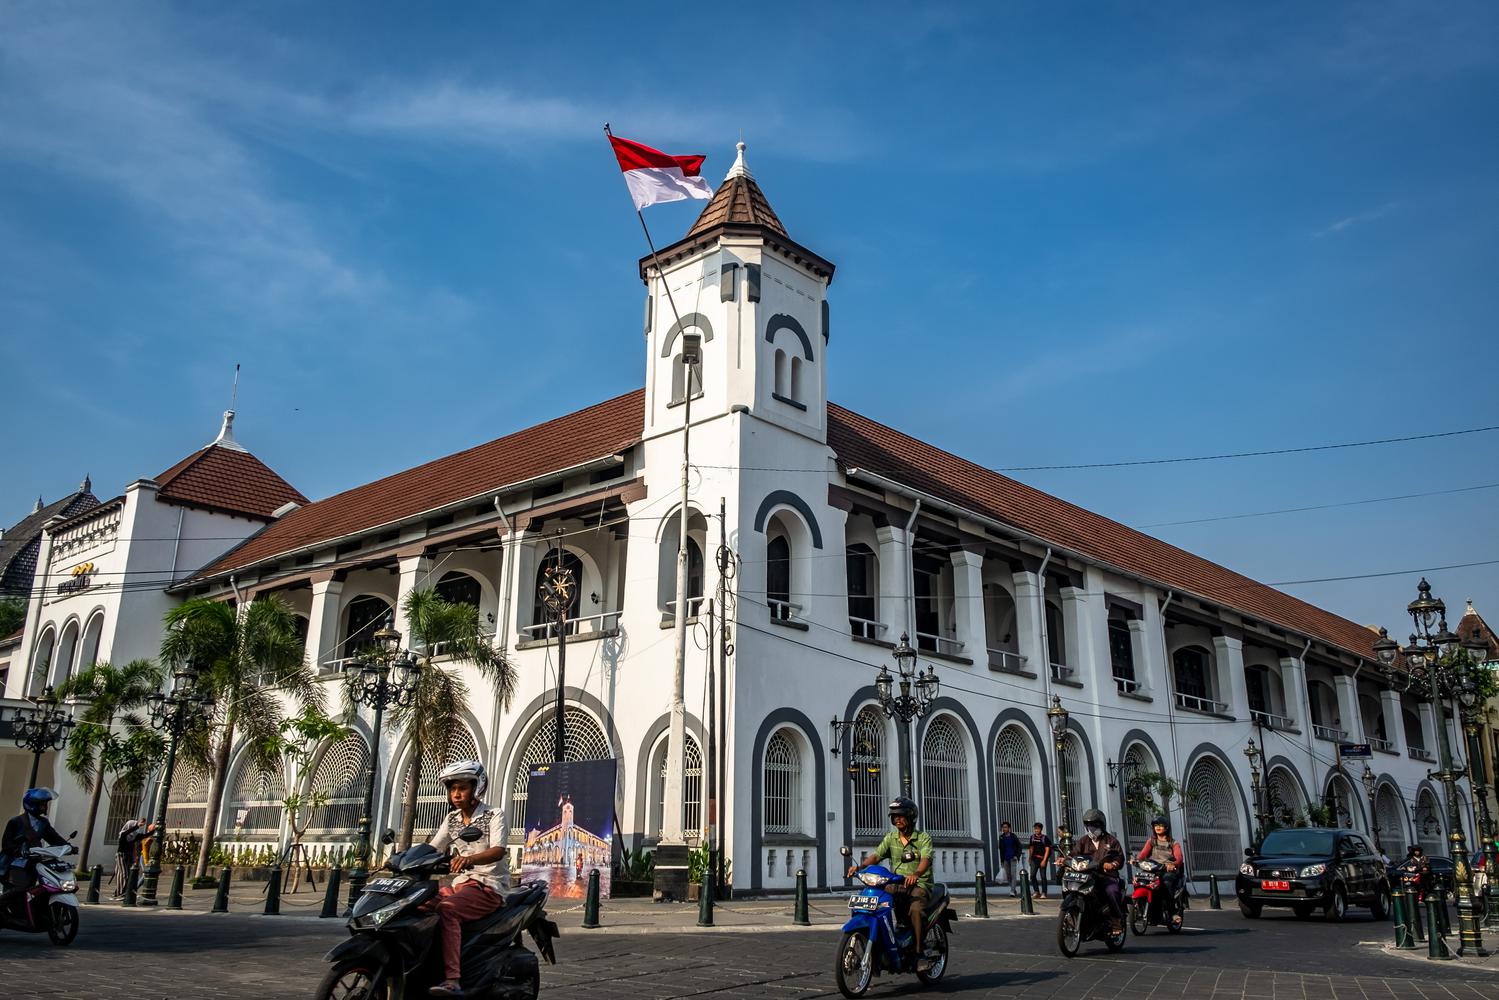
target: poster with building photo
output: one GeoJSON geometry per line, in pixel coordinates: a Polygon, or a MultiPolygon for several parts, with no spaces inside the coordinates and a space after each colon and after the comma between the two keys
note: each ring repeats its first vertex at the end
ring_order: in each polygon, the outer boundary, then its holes
{"type": "Polygon", "coordinates": [[[552,898],[584,898],[590,871],[599,870],[601,898],[609,897],[617,763],[615,759],[541,764],[530,769],[525,808],[521,874],[522,881],[547,881],[552,898]]]}

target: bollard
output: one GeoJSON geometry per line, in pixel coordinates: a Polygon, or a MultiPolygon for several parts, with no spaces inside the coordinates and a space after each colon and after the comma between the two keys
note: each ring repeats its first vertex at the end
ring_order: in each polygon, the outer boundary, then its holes
{"type": "Polygon", "coordinates": [[[1220,893],[1216,874],[1209,874],[1209,909],[1222,909],[1220,893]]]}
{"type": "Polygon", "coordinates": [[[1439,898],[1439,894],[1434,894],[1427,900],[1427,920],[1428,960],[1449,960],[1453,957],[1445,942],[1439,928],[1438,908],[1446,904],[1439,898]]]}
{"type": "Polygon", "coordinates": [[[704,871],[699,891],[699,905],[698,926],[707,927],[714,926],[714,908],[716,891],[714,873],[716,868],[712,862],[713,856],[710,851],[710,862],[704,871]]]}
{"type": "Polygon", "coordinates": [[[102,876],[102,866],[96,864],[91,871],[86,898],[86,902],[90,904],[97,904],[100,900],[100,892],[102,876]]]}
{"type": "Polygon", "coordinates": [[[230,867],[226,865],[221,872],[210,913],[227,913],[230,882],[232,871],[230,867]]]}
{"type": "Polygon", "coordinates": [[[1426,931],[1421,903],[1416,892],[1407,888],[1403,893],[1409,925],[1414,941],[1418,943],[1426,943],[1426,931]]]}
{"type": "Polygon", "coordinates": [[[321,918],[331,918],[338,916],[338,905],[339,889],[342,873],[342,867],[334,867],[329,872],[325,888],[325,897],[320,915],[321,918]]]}
{"type": "Polygon", "coordinates": [[[1395,948],[1405,950],[1410,950],[1416,947],[1409,921],[1409,915],[1406,908],[1406,901],[1403,893],[1396,892],[1391,895],[1391,908],[1395,937],[1395,948]]]}
{"type": "Polygon", "coordinates": [[[794,909],[793,924],[800,926],[810,926],[810,921],[808,911],[807,878],[805,870],[797,869],[796,876],[795,905],[794,909]]]}
{"type": "Polygon", "coordinates": [[[1035,910],[1034,903],[1028,873],[1022,872],[1020,877],[1021,891],[1020,911],[1022,914],[1035,915],[1035,910]]]}
{"type": "Polygon", "coordinates": [[[279,915],[282,877],[282,871],[278,864],[270,868],[266,891],[265,890],[266,899],[264,909],[264,915],[279,915]]]}
{"type": "Polygon", "coordinates": [[[1433,893],[1433,903],[1437,906],[1438,924],[1441,934],[1445,936],[1452,934],[1447,903],[1448,898],[1445,891],[1438,890],[1433,893]]]}
{"type": "Polygon", "coordinates": [[[989,914],[988,909],[985,874],[981,871],[976,873],[975,880],[975,896],[974,917],[979,918],[988,918],[989,914]]]}
{"type": "Polygon", "coordinates": [[[599,927],[600,888],[600,875],[597,868],[590,869],[586,893],[582,923],[583,929],[593,929],[599,927]]]}
{"type": "Polygon", "coordinates": [[[135,907],[137,903],[137,883],[140,871],[140,866],[136,864],[131,866],[126,876],[127,881],[123,895],[122,905],[128,907],[135,907]]]}
{"type": "Polygon", "coordinates": [[[185,876],[185,866],[177,865],[174,870],[172,882],[170,888],[168,901],[166,905],[166,909],[182,909],[182,898],[185,876]]]}

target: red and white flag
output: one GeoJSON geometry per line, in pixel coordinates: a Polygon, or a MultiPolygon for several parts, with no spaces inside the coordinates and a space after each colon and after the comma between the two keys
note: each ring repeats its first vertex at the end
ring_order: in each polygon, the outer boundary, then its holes
{"type": "Polygon", "coordinates": [[[710,199],[714,192],[712,187],[700,174],[705,155],[674,156],[634,141],[611,135],[609,137],[637,211],[650,205],[688,199],[710,199]]]}

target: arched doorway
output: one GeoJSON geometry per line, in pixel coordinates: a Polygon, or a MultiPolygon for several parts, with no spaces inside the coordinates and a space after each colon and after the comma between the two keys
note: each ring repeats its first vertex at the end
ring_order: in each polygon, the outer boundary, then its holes
{"type": "Polygon", "coordinates": [[[284,800],[286,796],[284,778],[279,767],[268,768],[253,760],[249,752],[243,752],[226,803],[224,820],[220,825],[221,839],[225,837],[262,842],[279,840],[284,800]]]}
{"type": "Polygon", "coordinates": [[[1377,838],[1384,852],[1392,858],[1402,858],[1406,853],[1409,839],[1409,835],[1400,798],[1392,786],[1387,783],[1381,785],[1376,795],[1376,818],[1379,829],[1377,838]]]}
{"type": "Polygon", "coordinates": [[[1038,807],[1045,793],[1041,788],[1039,761],[1030,736],[1022,725],[1012,724],[1003,727],[996,737],[994,750],[997,827],[999,823],[1010,822],[1015,833],[1023,839],[1029,835],[1034,822],[1044,822],[1044,810],[1038,807]]]}
{"type": "MultiPolygon", "coordinates": [[[[514,762],[512,773],[509,823],[512,843],[523,843],[525,809],[531,768],[536,765],[555,761],[556,716],[549,708],[514,762]]],[[[563,759],[567,761],[602,760],[616,756],[605,733],[593,716],[581,708],[567,705],[564,709],[565,742],[563,759]]]]}
{"type": "Polygon", "coordinates": [[[1347,777],[1339,773],[1333,773],[1328,780],[1325,802],[1333,811],[1333,824],[1367,832],[1367,827],[1362,806],[1347,777]]]}
{"type": "Polygon", "coordinates": [[[1139,849],[1151,836],[1150,824],[1156,807],[1153,792],[1139,783],[1139,775],[1159,774],[1159,766],[1149,748],[1141,743],[1133,743],[1125,754],[1121,793],[1124,811],[1120,826],[1126,851],[1139,849]]]}
{"type": "Polygon", "coordinates": [[[204,825],[209,788],[209,777],[191,762],[180,757],[175,762],[166,818],[168,834],[192,834],[200,836],[204,825]]]}
{"type": "Polygon", "coordinates": [[[1266,789],[1266,808],[1275,823],[1283,827],[1303,825],[1307,822],[1306,807],[1299,782],[1285,766],[1270,769],[1266,789]]]}
{"type": "Polygon", "coordinates": [[[1242,827],[1234,784],[1225,767],[1216,758],[1204,757],[1193,767],[1188,780],[1185,807],[1187,826],[1188,863],[1194,875],[1217,874],[1221,876],[1235,873],[1242,859],[1242,827]]]}
{"type": "Polygon", "coordinates": [[[889,801],[885,793],[884,752],[886,729],[886,720],[883,711],[869,704],[859,712],[853,729],[848,766],[851,773],[855,837],[863,839],[880,839],[888,828],[886,806],[889,801]]]}
{"type": "Polygon", "coordinates": [[[1418,842],[1428,856],[1439,857],[1447,856],[1446,830],[1442,811],[1435,796],[1429,788],[1422,788],[1418,793],[1413,817],[1418,842]]]}
{"type": "Polygon", "coordinates": [[[353,840],[357,835],[358,822],[363,809],[369,763],[369,751],[364,739],[356,733],[351,733],[326,748],[318,758],[308,788],[310,794],[323,799],[323,804],[315,809],[309,822],[305,839],[326,841],[353,840]]]}

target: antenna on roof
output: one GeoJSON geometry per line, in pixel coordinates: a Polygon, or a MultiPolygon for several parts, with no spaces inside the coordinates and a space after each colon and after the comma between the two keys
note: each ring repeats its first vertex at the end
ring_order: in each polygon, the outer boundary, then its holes
{"type": "Polygon", "coordinates": [[[231,398],[231,403],[230,410],[234,410],[237,402],[237,388],[240,369],[240,363],[235,364],[231,398]]]}

